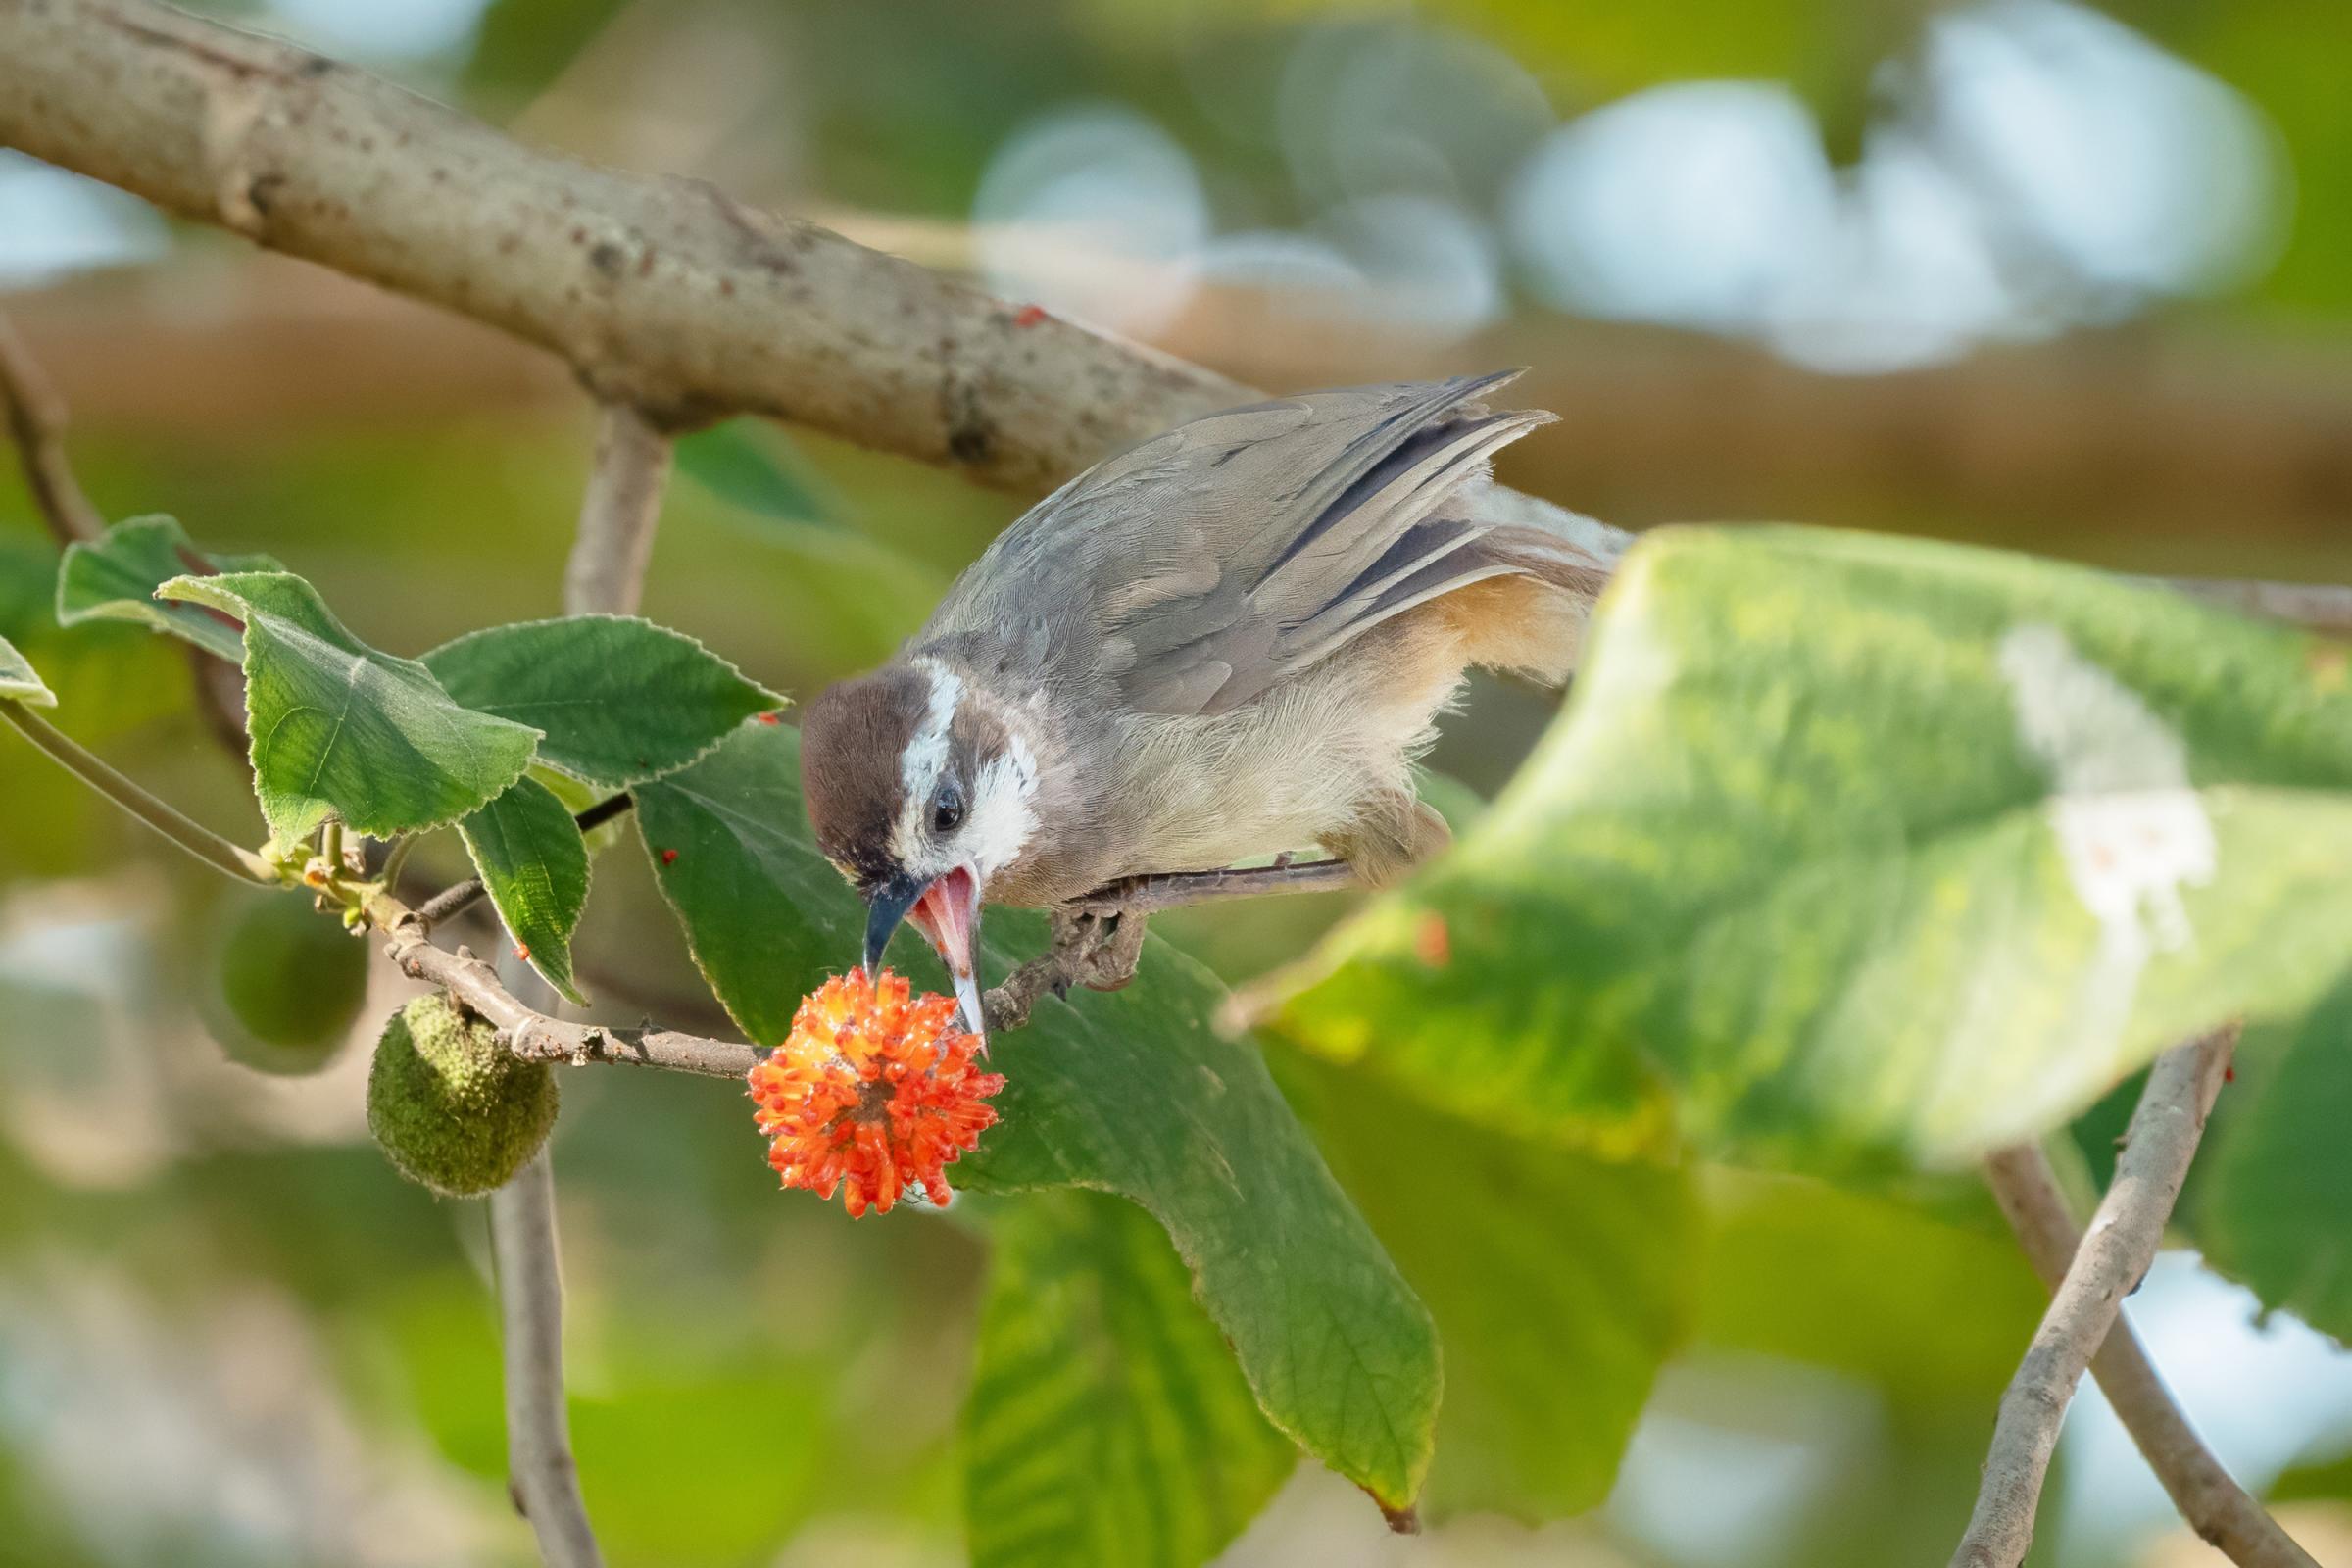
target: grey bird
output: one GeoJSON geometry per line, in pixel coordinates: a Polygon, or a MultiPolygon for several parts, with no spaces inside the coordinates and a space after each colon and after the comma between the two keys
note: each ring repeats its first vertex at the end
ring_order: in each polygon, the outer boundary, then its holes
{"type": "Polygon", "coordinates": [[[1130,448],[1083,473],[1021,517],[954,584],[927,623],[887,666],[826,689],[804,712],[802,761],[806,804],[819,848],[869,904],[863,962],[874,973],[894,928],[910,918],[951,969],[968,1029],[983,1028],[974,956],[982,903],[1059,908],[1138,875],[1219,868],[1318,844],[1365,885],[1387,884],[1448,843],[1445,821],[1416,798],[1410,767],[1473,665],[1564,682],[1604,565],[1563,528],[1569,514],[1496,523],[1478,500],[1494,451],[1553,416],[1541,411],[1490,413],[1478,401],[1519,372],[1320,392],[1214,413],[1130,448]]]}

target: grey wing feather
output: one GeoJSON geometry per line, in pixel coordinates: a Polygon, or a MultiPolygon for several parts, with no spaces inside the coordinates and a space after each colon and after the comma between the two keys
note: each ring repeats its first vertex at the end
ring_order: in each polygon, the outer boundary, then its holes
{"type": "Polygon", "coordinates": [[[1490,416],[1474,400],[1517,375],[1507,373],[1319,393],[1214,414],[1149,441],[1087,471],[1015,524],[951,593],[926,631],[931,637],[1023,625],[1040,644],[1062,648],[1091,630],[1091,670],[1111,675],[1138,711],[1212,714],[1244,702],[1392,615],[1470,582],[1521,569],[1475,546],[1489,528],[1446,514],[1446,503],[1484,474],[1493,452],[1551,416],[1536,410],[1490,416]]]}

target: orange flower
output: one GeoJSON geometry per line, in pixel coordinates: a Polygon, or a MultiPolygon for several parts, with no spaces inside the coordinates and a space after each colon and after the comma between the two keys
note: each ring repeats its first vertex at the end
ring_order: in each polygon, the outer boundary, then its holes
{"type": "Polygon", "coordinates": [[[918,1187],[937,1204],[946,1204],[952,1196],[943,1168],[976,1147],[981,1134],[998,1119],[986,1101],[1004,1087],[1004,1076],[975,1069],[976,1038],[955,1026],[956,1001],[941,994],[911,1000],[908,981],[885,969],[876,984],[859,968],[828,980],[801,1004],[788,1038],[747,1075],[760,1131],[770,1138],[769,1162],[787,1186],[808,1189],[828,1200],[847,1182],[846,1209],[854,1219],[870,1207],[887,1213],[907,1189],[918,1187]]]}

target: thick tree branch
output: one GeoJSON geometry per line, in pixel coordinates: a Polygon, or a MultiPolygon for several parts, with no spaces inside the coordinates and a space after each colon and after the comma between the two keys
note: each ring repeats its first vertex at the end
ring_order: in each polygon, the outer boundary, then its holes
{"type": "Polygon", "coordinates": [[[1051,319],[1023,327],[1000,302],[810,224],[749,210],[702,183],[631,176],[526,148],[483,125],[379,79],[289,46],[137,0],[0,0],[0,141],[284,251],[484,319],[562,355],[602,399],[638,405],[667,423],[741,410],[791,418],[862,442],[962,466],[984,480],[1042,490],[1125,438],[1242,399],[1243,389],[1212,375],[1051,319]]]}
{"type": "MultiPolygon", "coordinates": [[[[2181,1515],[2198,1535],[2242,1568],[2317,1568],[2317,1564],[2232,1478],[2204,1444],[2165,1385],[2127,1319],[2119,1317],[2090,1362],[2090,1370],[2181,1515]]],[[[2040,1147],[2028,1143],[1995,1153],[1985,1163],[1986,1180],[2036,1273],[2053,1292],[2061,1285],[2083,1239],[2040,1147]]]]}
{"type": "Polygon", "coordinates": [[[517,1507],[531,1525],[546,1568],[601,1568],[603,1558],[586,1515],[568,1440],[562,1346],[562,1296],[553,1177],[544,1147],[514,1179],[489,1196],[490,1223],[501,1323],[511,1490],[517,1507]]]}
{"type": "Polygon", "coordinates": [[[104,518],[82,491],[66,455],[63,438],[67,418],[65,406],[5,315],[0,317],[0,411],[38,513],[61,545],[97,538],[105,529],[104,518]]]}
{"type": "MultiPolygon", "coordinates": [[[[561,355],[598,396],[666,429],[740,411],[785,418],[1022,491],[1042,491],[1119,445],[1253,395],[1247,386],[1170,357],[1004,305],[976,290],[806,221],[749,210],[708,184],[632,176],[527,148],[468,119],[346,66],[141,0],[0,0],[0,142],[141,194],[167,208],[492,324],[561,355]]],[[[1623,365],[1594,404],[1539,380],[1529,392],[1565,410],[1588,440],[1620,449],[1663,440],[1721,444],[1723,417],[1741,406],[1786,410],[1788,396],[1716,392],[1696,401],[1701,430],[1659,417],[1622,431],[1611,411],[1656,405],[1637,395],[1658,364],[1623,365]]],[[[1968,423],[1907,412],[1916,377],[1869,388],[1865,406],[1803,423],[1816,432],[1892,421],[1885,440],[1916,466],[1920,431],[1968,423]]],[[[1480,504],[1498,518],[1538,511],[1606,569],[1631,542],[1625,532],[1499,487],[1480,504]]],[[[2338,629],[2352,628],[2352,596],[2337,590],[2259,591],[2257,608],[2338,629]]],[[[2039,452],[2046,444],[2040,399],[1980,399],[2018,428],[1968,447],[2039,452]]],[[[2107,463],[2098,478],[2168,471],[2160,439],[2148,459],[2107,463]]],[[[2123,442],[2163,422],[2133,416],[2116,428],[2123,442]]],[[[2322,413],[2320,451],[2338,452],[2341,431],[2322,413]]],[[[2047,475],[2026,474],[2025,492],[2048,498],[2047,475]]],[[[2272,421],[2236,444],[2257,451],[2272,421]]],[[[1330,376],[1356,379],[1373,371],[1334,366],[1330,376]]],[[[2043,392],[2080,398],[2062,376],[2043,392]]]]}
{"type": "MultiPolygon", "coordinates": [[[[785,418],[1029,493],[1045,490],[1118,445],[1255,395],[1223,376],[1050,317],[1040,318],[811,223],[748,209],[708,184],[626,175],[528,148],[456,113],[346,66],[141,0],[0,0],[0,143],[134,191],[168,209],[491,323],[562,355],[601,400],[633,406],[664,429],[741,411],[785,418]]],[[[1496,491],[1500,512],[1539,508],[1605,566],[1629,536],[1527,498],[1496,491]]]]}
{"type": "Polygon", "coordinates": [[[1951,1568],[2017,1568],[2031,1544],[2037,1502],[2068,1405],[2082,1374],[2116,1323],[2124,1296],[2136,1287],[2152,1261],[2236,1041],[2235,1025],[2168,1052],[2156,1061],[2119,1155],[2114,1176],[2002,1400],[1976,1508],[1951,1568]]]}

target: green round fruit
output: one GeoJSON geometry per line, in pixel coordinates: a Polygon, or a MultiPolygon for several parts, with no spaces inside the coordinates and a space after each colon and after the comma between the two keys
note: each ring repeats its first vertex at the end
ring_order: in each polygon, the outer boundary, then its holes
{"type": "Polygon", "coordinates": [[[371,1065],[368,1096],[368,1125],[381,1148],[401,1173],[445,1197],[476,1197],[505,1184],[543,1146],[556,1120],[560,1094],[554,1074],[546,1064],[515,1059],[485,1021],[465,1015],[443,995],[418,997],[387,1021],[371,1065]]]}
{"type": "Polygon", "coordinates": [[[333,916],[315,909],[307,898],[273,892],[262,895],[230,920],[218,949],[215,989],[198,1007],[214,1037],[233,1059],[260,1071],[301,1075],[320,1069],[348,1037],[365,1002],[368,963],[368,945],[345,930],[333,916]]]}

